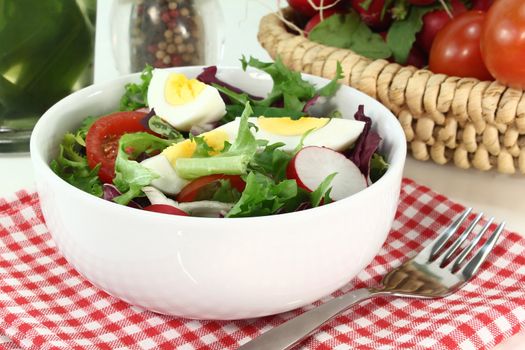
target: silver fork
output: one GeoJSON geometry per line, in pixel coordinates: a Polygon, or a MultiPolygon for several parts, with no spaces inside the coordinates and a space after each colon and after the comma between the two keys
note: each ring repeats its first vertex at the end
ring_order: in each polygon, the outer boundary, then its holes
{"type": "Polygon", "coordinates": [[[276,350],[282,350],[289,349],[313,333],[319,328],[357,303],[375,296],[398,296],[416,298],[437,298],[449,295],[461,288],[478,270],[496,243],[504,227],[504,221],[499,225],[477,252],[473,252],[495,218],[490,218],[481,229],[468,244],[463,244],[481,219],[483,214],[479,213],[457,239],[450,240],[471,212],[473,208],[468,208],[460,215],[432,242],[414,257],[385,275],[379,287],[358,289],[333,299],[278,326],[240,347],[239,350],[269,349],[276,350]],[[467,261],[470,253],[475,254],[467,261]]]}

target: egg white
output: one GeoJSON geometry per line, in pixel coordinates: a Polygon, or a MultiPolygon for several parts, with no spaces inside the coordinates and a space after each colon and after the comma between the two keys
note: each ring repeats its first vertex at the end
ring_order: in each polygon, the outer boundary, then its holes
{"type": "MultiPolygon", "coordinates": [[[[303,146],[312,146],[327,147],[337,151],[342,151],[349,148],[357,139],[363,130],[365,123],[361,121],[335,118],[329,120],[329,122],[322,127],[312,131],[307,135],[303,141],[303,146]]],[[[268,140],[270,144],[281,142],[285,145],[279,149],[290,152],[296,149],[302,139],[302,135],[297,135],[291,136],[270,132],[264,129],[259,126],[257,117],[251,117],[248,121],[257,127],[257,130],[251,129],[254,134],[256,139],[268,140]]],[[[216,128],[224,131],[230,135],[231,143],[233,143],[237,135],[241,118],[237,118],[233,121],[216,128]]]]}
{"type": "Polygon", "coordinates": [[[192,100],[180,105],[173,105],[166,101],[165,94],[165,89],[168,79],[171,74],[177,71],[173,69],[154,69],[147,96],[149,107],[154,109],[157,115],[177,129],[183,131],[189,131],[192,126],[197,126],[215,122],[221,119],[226,113],[225,105],[217,89],[207,84],[204,89],[192,100]]]}
{"type": "Polygon", "coordinates": [[[159,176],[151,182],[151,185],[166,194],[175,195],[179,193],[189,182],[189,181],[182,178],[178,175],[165,155],[161,154],[143,160],[140,164],[149,169],[159,176]]]}

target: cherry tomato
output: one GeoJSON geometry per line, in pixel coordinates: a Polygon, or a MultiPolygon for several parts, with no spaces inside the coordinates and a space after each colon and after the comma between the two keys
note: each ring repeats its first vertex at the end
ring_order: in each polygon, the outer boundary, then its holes
{"type": "MultiPolygon", "coordinates": [[[[309,20],[306,24],[304,28],[305,33],[308,34],[315,26],[321,22],[321,12],[319,12],[309,20]]],[[[334,9],[332,9],[322,10],[323,14],[323,19],[326,19],[334,14],[339,13],[339,11],[334,9]]]]}
{"type": "Polygon", "coordinates": [[[163,204],[153,204],[143,208],[143,210],[161,213],[173,215],[184,216],[189,216],[186,212],[171,205],[163,204]]]}
{"type": "Polygon", "coordinates": [[[480,44],[480,39],[482,27],[485,17],[485,13],[481,11],[469,11],[456,17],[445,26],[437,35],[431,49],[429,63],[429,69],[436,73],[441,73],[453,76],[466,77],[473,77],[483,80],[492,80],[492,76],[486,68],[481,55],[480,44]]]}
{"type": "Polygon", "coordinates": [[[215,175],[210,175],[198,178],[189,183],[181,190],[177,196],[177,201],[182,202],[191,202],[197,200],[209,199],[209,195],[214,193],[218,185],[220,180],[229,180],[232,187],[241,192],[245,189],[245,182],[237,175],[229,175],[217,174],[215,175]]]}
{"type": "MultiPolygon", "coordinates": [[[[438,32],[452,19],[445,10],[436,10],[423,15],[423,26],[417,36],[417,45],[429,54],[433,42],[438,32]]],[[[461,1],[457,0],[451,0],[451,11],[454,17],[467,11],[467,9],[461,1]]]]}
{"type": "MultiPolygon", "coordinates": [[[[318,10],[311,6],[308,0],[288,0],[289,6],[296,11],[308,17],[311,17],[317,14],[318,10]]],[[[331,5],[338,0],[324,0],[323,4],[325,8],[331,5]]],[[[322,0],[313,0],[313,2],[318,8],[320,5],[322,0]]]]}
{"type": "Polygon", "coordinates": [[[372,0],[367,10],[364,9],[361,5],[366,0],[351,0],[351,5],[354,10],[358,12],[362,20],[370,27],[376,31],[381,31],[386,29],[390,25],[392,18],[390,12],[386,11],[383,17],[381,16],[385,5],[385,0],[372,0]]]}
{"type": "Polygon", "coordinates": [[[133,111],[131,112],[118,112],[102,117],[95,121],[88,131],[86,138],[86,152],[88,164],[92,169],[98,164],[100,164],[99,177],[103,183],[111,183],[114,176],[114,171],[115,161],[118,151],[118,143],[121,136],[125,133],[144,131],[150,132],[146,127],[141,124],[141,120],[146,116],[146,113],[133,111]]]}
{"type": "Polygon", "coordinates": [[[503,84],[520,89],[525,89],[525,43],[525,1],[521,0],[498,0],[492,5],[487,13],[481,37],[481,48],[484,61],[488,69],[495,78],[503,84]]]}

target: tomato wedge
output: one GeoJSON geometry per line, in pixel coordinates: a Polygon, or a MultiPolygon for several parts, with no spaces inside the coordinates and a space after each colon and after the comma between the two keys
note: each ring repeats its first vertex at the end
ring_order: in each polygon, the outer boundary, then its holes
{"type": "Polygon", "coordinates": [[[173,215],[184,216],[189,216],[186,212],[175,207],[170,205],[164,204],[153,204],[143,208],[143,210],[161,213],[173,215]]]}
{"type": "Polygon", "coordinates": [[[141,124],[141,120],[146,116],[146,112],[129,111],[125,112],[117,112],[102,117],[95,121],[88,131],[86,138],[86,152],[88,164],[93,169],[97,164],[101,164],[98,175],[102,182],[107,183],[111,183],[114,176],[115,161],[118,151],[118,143],[120,138],[123,134],[143,131],[148,132],[152,132],[141,124]]]}
{"type": "Polygon", "coordinates": [[[208,199],[206,194],[213,193],[219,184],[219,180],[229,180],[232,187],[241,192],[245,189],[245,182],[237,175],[231,175],[217,174],[215,175],[210,175],[198,178],[188,184],[181,190],[177,196],[177,201],[182,202],[192,202],[192,201],[208,199]]]}

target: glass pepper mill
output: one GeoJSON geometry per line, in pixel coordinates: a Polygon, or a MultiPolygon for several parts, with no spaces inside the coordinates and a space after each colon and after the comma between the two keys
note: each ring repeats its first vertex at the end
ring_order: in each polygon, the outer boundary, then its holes
{"type": "Polygon", "coordinates": [[[111,12],[111,40],[117,71],[121,74],[125,74],[142,71],[146,64],[159,68],[196,65],[213,65],[218,63],[222,56],[224,47],[223,20],[220,2],[216,0],[113,0],[111,12]]]}

